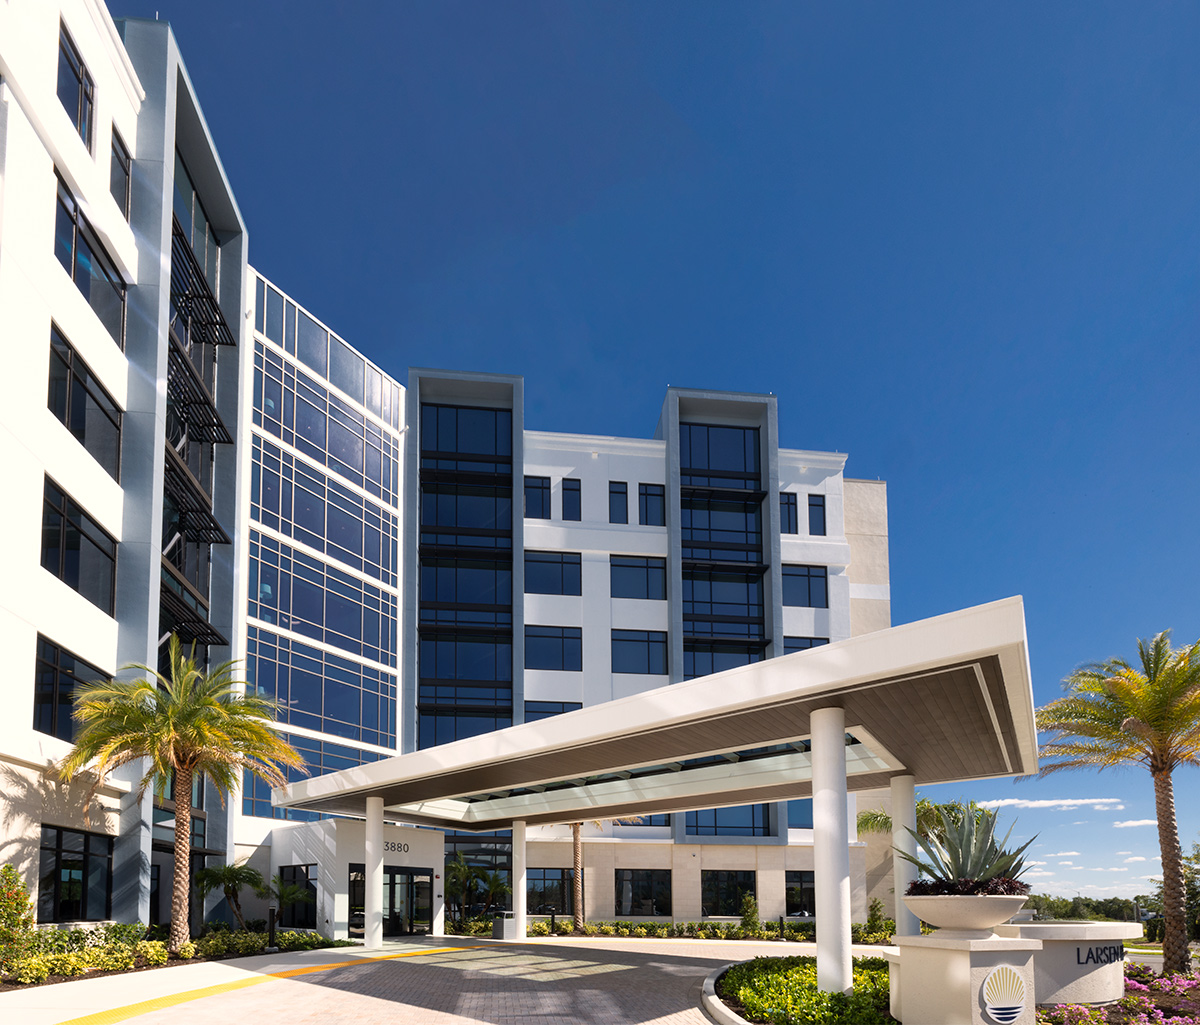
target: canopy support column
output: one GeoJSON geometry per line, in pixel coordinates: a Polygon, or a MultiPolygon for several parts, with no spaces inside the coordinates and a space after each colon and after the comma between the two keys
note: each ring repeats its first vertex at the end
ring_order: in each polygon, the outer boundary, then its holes
{"type": "Polygon", "coordinates": [[[383,816],[384,802],[382,797],[366,797],[364,916],[364,946],[368,949],[381,948],[383,940],[383,816]]]}
{"type": "Polygon", "coordinates": [[[892,834],[896,935],[905,936],[920,936],[920,920],[907,908],[902,898],[911,882],[917,878],[918,872],[916,866],[902,857],[900,852],[916,855],[918,847],[913,836],[906,829],[916,830],[915,783],[913,775],[900,775],[891,777],[890,786],[893,830],[892,834]]]}
{"type": "Polygon", "coordinates": [[[527,868],[526,825],[525,821],[519,820],[512,823],[512,904],[516,926],[517,939],[524,939],[527,935],[527,868]]]}
{"type": "Polygon", "coordinates": [[[843,708],[821,708],[813,711],[810,715],[814,840],[815,898],[817,953],[817,979],[819,988],[826,991],[848,993],[852,986],[851,951],[851,897],[849,851],[849,826],[845,744],[845,714],[843,708]]]}

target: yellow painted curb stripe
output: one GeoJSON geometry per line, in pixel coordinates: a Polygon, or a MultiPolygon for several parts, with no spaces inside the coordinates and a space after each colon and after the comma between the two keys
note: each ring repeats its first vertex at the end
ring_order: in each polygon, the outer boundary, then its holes
{"type": "Polygon", "coordinates": [[[115,1025],[135,1016],[224,993],[246,988],[277,979],[284,979],[356,965],[421,955],[453,952],[481,948],[463,947],[444,947],[440,948],[426,948],[394,954],[310,966],[233,981],[167,995],[66,1020],[57,1025],[115,1025]]]}

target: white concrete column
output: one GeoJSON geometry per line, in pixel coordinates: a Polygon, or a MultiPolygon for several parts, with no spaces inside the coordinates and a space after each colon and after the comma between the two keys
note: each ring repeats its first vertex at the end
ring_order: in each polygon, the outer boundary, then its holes
{"type": "Polygon", "coordinates": [[[915,839],[905,828],[916,830],[915,789],[914,777],[910,774],[891,777],[890,785],[893,833],[892,831],[896,935],[905,936],[920,936],[920,921],[904,904],[903,897],[910,883],[917,878],[918,871],[915,865],[900,856],[900,852],[916,855],[917,847],[915,839]]]}
{"type": "Polygon", "coordinates": [[[813,807],[815,898],[818,987],[833,992],[850,992],[852,985],[851,950],[851,895],[849,853],[849,820],[847,794],[845,745],[845,714],[842,708],[821,708],[813,711],[810,717],[813,807]]]}
{"type": "Polygon", "coordinates": [[[525,821],[513,821],[512,829],[512,904],[516,926],[517,938],[522,939],[527,937],[527,868],[526,825],[525,821]]]}
{"type": "Polygon", "coordinates": [[[367,949],[380,948],[383,941],[383,815],[384,803],[382,797],[366,797],[364,925],[364,944],[367,949]]]}

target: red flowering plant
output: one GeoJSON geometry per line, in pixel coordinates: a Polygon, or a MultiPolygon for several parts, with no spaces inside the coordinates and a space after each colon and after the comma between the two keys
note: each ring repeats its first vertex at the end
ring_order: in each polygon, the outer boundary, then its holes
{"type": "Polygon", "coordinates": [[[9,971],[14,963],[22,957],[28,946],[34,924],[34,911],[29,893],[20,875],[12,865],[4,865],[0,870],[0,971],[9,971]]]}

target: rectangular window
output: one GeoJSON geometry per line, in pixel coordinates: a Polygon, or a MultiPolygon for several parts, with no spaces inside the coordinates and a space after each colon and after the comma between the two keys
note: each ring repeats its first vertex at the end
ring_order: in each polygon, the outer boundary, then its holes
{"type": "Polygon", "coordinates": [[[712,487],[755,491],[761,487],[761,461],[759,447],[759,429],[684,423],[680,423],[680,443],[681,483],[685,486],[712,487]]]}
{"type": "Polygon", "coordinates": [[[94,377],[87,365],[52,323],[48,397],[48,407],[84,447],[114,479],[119,479],[121,412],[112,398],[94,377]]]}
{"type": "Polygon", "coordinates": [[[665,827],[670,826],[670,813],[665,814],[654,814],[642,815],[630,820],[615,823],[624,827],[632,826],[639,827],[665,827]]]}
{"type": "Polygon", "coordinates": [[[551,519],[550,482],[550,477],[532,476],[527,475],[524,479],[525,511],[525,518],[534,519],[551,519]]]}
{"type": "Polygon", "coordinates": [[[811,871],[799,871],[787,870],[785,874],[786,900],[786,915],[790,917],[815,917],[815,874],[811,871]]]}
{"type": "Polygon", "coordinates": [[[60,177],[58,184],[55,242],[55,255],[112,338],[123,348],[125,318],[126,286],[99,243],[98,238],[67,187],[60,177]]]}
{"type": "Polygon", "coordinates": [[[581,595],[581,557],[579,553],[532,551],[526,550],[525,555],[525,592],[533,594],[568,595],[581,595]]]}
{"type": "Polygon", "coordinates": [[[755,804],[686,812],[686,834],[700,836],[770,836],[769,804],[755,804]]]}
{"type": "Polygon", "coordinates": [[[78,688],[85,684],[107,678],[101,670],[39,635],[37,639],[37,655],[35,672],[33,729],[69,742],[74,739],[75,726],[72,716],[74,698],[78,688]]]}
{"type": "Polygon", "coordinates": [[[826,508],[824,495],[808,495],[809,534],[813,536],[826,536],[826,508]]]}
{"type": "Polygon", "coordinates": [[[659,631],[612,630],[612,672],[617,673],[663,675],[667,674],[667,633],[659,631]]]}
{"type": "Polygon", "coordinates": [[[743,871],[710,870],[701,872],[702,908],[702,916],[740,916],[742,899],[747,895],[756,896],[756,875],[754,871],[743,871]]]}
{"type": "Polygon", "coordinates": [[[562,483],[562,520],[567,521],[581,521],[581,483],[579,479],[563,478],[562,483]]]}
{"type": "Polygon", "coordinates": [[[114,127],[112,133],[110,169],[110,192],[126,220],[130,219],[131,175],[131,158],[128,150],[114,127]]]}
{"type": "Polygon", "coordinates": [[[780,492],[780,502],[781,534],[798,534],[798,512],[797,497],[795,493],[780,492]]]}
{"type": "Polygon", "coordinates": [[[666,560],[661,558],[612,555],[610,559],[610,597],[660,600],[666,600],[666,560]]]}
{"type": "Polygon", "coordinates": [[[286,885],[298,886],[309,895],[310,900],[291,903],[280,911],[281,916],[280,923],[284,928],[297,928],[316,929],[316,883],[318,868],[317,864],[302,865],[281,866],[279,872],[282,882],[286,885]]]}
{"type": "Polygon", "coordinates": [[[788,817],[788,829],[813,829],[813,799],[796,799],[788,801],[787,813],[788,817]]]}
{"type": "Polygon", "coordinates": [[[524,718],[526,722],[542,720],[582,708],[582,704],[578,702],[527,701],[524,705],[524,718]]]}
{"type": "Polygon", "coordinates": [[[671,887],[671,870],[615,869],[615,915],[620,918],[635,916],[670,916],[672,912],[671,887]]]}
{"type": "Polygon", "coordinates": [[[827,578],[828,572],[827,567],[802,565],[783,565],[783,605],[797,607],[828,608],[827,578]]]}
{"type": "Polygon", "coordinates": [[[624,524],[628,523],[627,482],[609,481],[609,519],[610,523],[624,524]]]}
{"type": "Polygon", "coordinates": [[[95,88],[91,76],[83,62],[79,52],[64,25],[60,21],[60,48],[57,87],[57,94],[63,106],[88,150],[92,149],[92,126],[95,98],[95,88]]]}
{"type": "Polygon", "coordinates": [[[42,529],[41,565],[110,616],[114,613],[115,562],[117,542],[74,501],[47,477],[45,481],[42,529]]]}
{"type": "Polygon", "coordinates": [[[640,483],[639,488],[639,525],[665,526],[665,486],[660,484],[648,484],[640,483]]]}
{"type": "Polygon", "coordinates": [[[528,914],[536,915],[573,915],[573,884],[574,874],[572,869],[538,868],[540,869],[527,869],[526,876],[528,914]]]}
{"type": "Polygon", "coordinates": [[[534,669],[570,671],[582,671],[582,630],[576,627],[525,626],[525,669],[534,669]]]}
{"type": "Polygon", "coordinates": [[[174,168],[174,188],[173,211],[215,298],[219,298],[219,246],[211,221],[207,215],[181,154],[176,149],[174,168]]]}
{"type": "Polygon", "coordinates": [[[830,638],[816,637],[794,637],[784,636],[784,654],[788,654],[828,644],[830,638]]]}
{"type": "Polygon", "coordinates": [[[685,643],[684,658],[684,679],[692,679],[741,666],[756,663],[762,660],[763,656],[761,644],[715,643],[685,643]]]}
{"type": "Polygon", "coordinates": [[[683,573],[683,608],[685,636],[694,636],[764,639],[764,602],[762,578],[756,573],[696,568],[686,568],[683,573]]]}
{"type": "Polygon", "coordinates": [[[37,917],[39,923],[90,921],[104,921],[111,917],[113,838],[99,834],[63,829],[43,824],[41,832],[37,917]]]}

